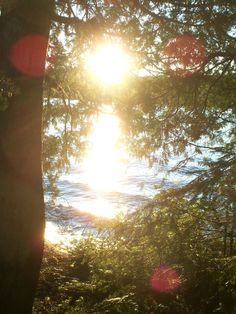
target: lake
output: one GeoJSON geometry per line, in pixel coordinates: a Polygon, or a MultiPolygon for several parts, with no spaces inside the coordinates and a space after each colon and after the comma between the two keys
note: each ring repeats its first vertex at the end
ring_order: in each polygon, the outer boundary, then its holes
{"type": "Polygon", "coordinates": [[[61,176],[57,183],[60,193],[55,206],[51,208],[47,207],[46,214],[46,238],[53,243],[64,242],[68,240],[81,237],[87,230],[96,233],[92,220],[92,216],[108,218],[112,218],[121,213],[125,213],[132,211],[146,203],[156,194],[161,190],[170,187],[179,186],[186,183],[191,177],[186,174],[186,170],[190,170],[196,166],[194,163],[189,163],[187,167],[181,171],[167,175],[168,170],[176,164],[181,158],[172,157],[166,166],[155,165],[150,169],[147,161],[131,158],[129,153],[123,145],[121,141],[122,132],[119,119],[113,114],[108,106],[104,106],[103,111],[94,120],[94,124],[88,139],[88,149],[86,154],[80,163],[73,161],[69,172],[61,176]]]}
{"type": "MultiPolygon", "coordinates": [[[[171,162],[168,166],[155,166],[150,169],[146,161],[134,160],[124,164],[124,168],[120,177],[113,185],[102,187],[100,190],[99,186],[93,186],[87,173],[84,163],[78,164],[73,164],[68,174],[64,174],[58,181],[58,186],[60,194],[54,207],[47,207],[46,214],[47,223],[46,224],[46,239],[53,243],[64,242],[72,239],[79,238],[88,232],[96,233],[90,214],[101,217],[112,218],[121,212],[125,213],[132,211],[146,203],[156,194],[161,190],[170,187],[179,186],[187,182],[189,178],[184,171],[169,175],[167,175],[168,168],[178,160],[173,158],[171,162]]],[[[194,167],[194,165],[188,165],[187,171],[194,167]]]]}

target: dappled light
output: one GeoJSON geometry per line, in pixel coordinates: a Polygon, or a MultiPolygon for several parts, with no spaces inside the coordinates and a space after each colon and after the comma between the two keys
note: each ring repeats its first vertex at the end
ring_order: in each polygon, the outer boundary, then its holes
{"type": "Polygon", "coordinates": [[[55,45],[49,42],[47,49],[46,63],[45,68],[46,73],[47,73],[54,68],[57,62],[58,56],[58,54],[57,49],[55,45]]]}

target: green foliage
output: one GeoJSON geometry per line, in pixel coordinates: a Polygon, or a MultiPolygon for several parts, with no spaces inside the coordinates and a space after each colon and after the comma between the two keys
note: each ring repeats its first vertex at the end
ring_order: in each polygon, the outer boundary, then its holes
{"type": "Polygon", "coordinates": [[[69,169],[71,158],[78,160],[82,157],[86,147],[86,138],[91,126],[91,120],[97,109],[94,103],[96,99],[95,94],[93,100],[91,89],[84,77],[86,73],[81,70],[82,65],[79,57],[85,49],[81,43],[80,49],[76,49],[75,44],[75,37],[64,38],[65,35],[56,23],[51,29],[50,44],[55,55],[55,63],[50,64],[45,78],[44,89],[43,133],[43,153],[42,157],[43,165],[43,171],[45,179],[45,190],[50,192],[52,199],[58,194],[56,183],[60,175],[69,169]],[[61,35],[64,39],[59,39],[61,35]]]}
{"type": "Polygon", "coordinates": [[[236,296],[235,292],[236,276],[236,260],[232,257],[224,257],[224,231],[213,229],[211,216],[205,216],[206,204],[199,202],[192,204],[184,199],[176,198],[171,194],[164,193],[151,204],[129,215],[114,221],[108,226],[109,236],[101,238],[87,237],[78,242],[75,247],[66,253],[57,252],[57,248],[51,249],[47,248],[45,257],[37,299],[35,305],[35,313],[98,313],[207,313],[235,313],[236,296]],[[164,263],[175,269],[179,277],[180,286],[167,292],[155,291],[151,286],[151,279],[155,269],[164,263]]]}
{"type": "MultiPolygon", "coordinates": [[[[236,109],[235,68],[235,3],[231,1],[195,1],[189,2],[171,1],[110,1],[105,7],[103,1],[79,3],[81,20],[74,21],[70,3],[57,1],[57,14],[69,18],[62,28],[55,20],[51,34],[52,43],[57,47],[57,63],[51,70],[45,80],[44,138],[43,166],[49,190],[56,195],[55,183],[60,173],[69,167],[71,157],[79,158],[86,147],[86,139],[93,114],[98,114],[102,103],[112,103],[115,112],[121,119],[128,147],[136,157],[149,159],[151,165],[155,162],[165,165],[174,155],[183,158],[173,167],[172,171],[184,170],[188,161],[194,161],[198,168],[188,172],[196,178],[181,188],[158,195],[148,206],[111,224],[108,228],[109,238],[103,237],[99,239],[87,238],[77,244],[76,248],[66,255],[57,253],[54,260],[47,259],[52,253],[46,253],[41,282],[45,289],[40,288],[35,308],[35,313],[235,313],[235,188],[236,184],[235,133],[236,109]],[[136,72],[130,73],[128,85],[104,91],[87,76],[83,60],[84,52],[98,42],[114,36],[120,38],[136,61],[136,72]],[[186,60],[180,58],[176,64],[184,72],[168,69],[166,50],[169,44],[186,35],[201,41],[206,57],[187,73],[186,60]],[[162,262],[171,265],[181,277],[181,286],[170,293],[161,293],[150,289],[150,279],[154,271],[162,262]],[[62,34],[66,38],[64,44],[58,39],[62,34]]],[[[183,57],[189,57],[183,49],[183,57]]]]}
{"type": "MultiPolygon", "coordinates": [[[[193,197],[201,195],[209,200],[214,194],[215,201],[222,204],[222,195],[226,191],[224,202],[228,207],[235,203],[232,191],[235,185],[235,92],[235,4],[231,1],[196,1],[192,4],[166,1],[157,2],[127,1],[89,1],[82,3],[56,1],[56,14],[65,16],[65,19],[55,18],[51,30],[51,43],[56,48],[57,61],[51,68],[45,81],[44,142],[44,172],[49,182],[48,187],[55,190],[55,183],[58,177],[69,165],[70,157],[78,157],[82,155],[86,145],[85,142],[92,116],[98,112],[102,103],[112,103],[114,110],[121,119],[128,146],[135,156],[148,159],[151,166],[154,162],[167,163],[172,156],[180,156],[183,160],[174,167],[175,171],[185,166],[188,161],[197,160],[204,171],[194,173],[199,178],[186,187],[193,197]],[[104,90],[88,76],[83,60],[86,51],[100,42],[118,38],[134,58],[135,70],[131,73],[127,84],[114,90],[104,90]],[[185,75],[174,71],[168,71],[166,49],[171,41],[173,42],[182,36],[189,36],[200,41],[205,57],[197,63],[196,69],[185,75]],[[49,134],[48,129],[51,124],[57,129],[57,136],[49,134]],[[75,21],[73,13],[81,12],[75,21]],[[49,144],[53,148],[46,148],[49,144]]],[[[189,53],[182,47],[184,59],[172,58],[177,59],[176,66],[186,68],[186,60],[194,63],[194,46],[189,53]]]]}

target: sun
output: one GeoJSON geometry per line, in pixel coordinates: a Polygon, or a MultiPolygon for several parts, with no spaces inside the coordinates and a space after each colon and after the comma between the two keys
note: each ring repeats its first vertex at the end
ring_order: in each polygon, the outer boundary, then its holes
{"type": "Polygon", "coordinates": [[[122,82],[128,70],[129,66],[129,57],[127,53],[122,47],[117,44],[111,43],[107,44],[102,44],[97,47],[93,52],[87,55],[87,63],[91,71],[99,81],[105,85],[110,85],[120,83],[122,82]]]}

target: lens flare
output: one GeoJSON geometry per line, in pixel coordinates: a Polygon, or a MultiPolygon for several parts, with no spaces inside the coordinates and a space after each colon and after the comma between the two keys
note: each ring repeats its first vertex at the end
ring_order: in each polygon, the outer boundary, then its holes
{"type": "Polygon", "coordinates": [[[48,43],[48,38],[44,36],[36,34],[37,35],[30,35],[20,38],[13,46],[11,50],[10,59],[15,68],[19,71],[26,75],[33,77],[39,77],[44,75],[45,69],[46,52],[48,43]]]}
{"type": "Polygon", "coordinates": [[[191,35],[183,35],[173,39],[169,41],[164,50],[164,61],[167,72],[180,76],[189,76],[193,74],[199,70],[201,66],[205,59],[205,48],[203,42],[199,39],[198,39],[191,35]]]}
{"type": "Polygon", "coordinates": [[[152,288],[157,291],[162,292],[170,292],[176,289],[180,286],[181,282],[180,276],[178,274],[176,270],[169,266],[165,265],[160,265],[160,266],[156,268],[151,278],[150,283],[152,288]]]}

